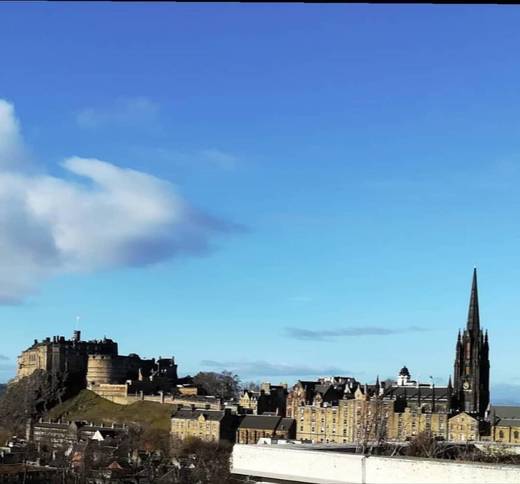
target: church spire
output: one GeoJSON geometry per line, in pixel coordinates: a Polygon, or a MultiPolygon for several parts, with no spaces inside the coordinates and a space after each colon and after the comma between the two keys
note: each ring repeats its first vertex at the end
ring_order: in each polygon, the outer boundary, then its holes
{"type": "Polygon", "coordinates": [[[480,331],[479,308],[478,300],[477,277],[477,271],[475,266],[473,273],[472,287],[468,312],[468,316],[467,327],[468,331],[478,335],[480,331]]]}

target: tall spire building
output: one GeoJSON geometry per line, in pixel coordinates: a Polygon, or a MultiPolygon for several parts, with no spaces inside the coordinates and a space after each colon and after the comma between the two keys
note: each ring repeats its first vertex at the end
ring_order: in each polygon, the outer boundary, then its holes
{"type": "Polygon", "coordinates": [[[462,333],[459,331],[456,347],[456,355],[454,367],[454,381],[453,390],[458,410],[465,411],[483,417],[488,406],[490,398],[489,387],[489,354],[488,335],[481,330],[480,325],[476,267],[473,273],[473,277],[466,329],[462,333]]]}

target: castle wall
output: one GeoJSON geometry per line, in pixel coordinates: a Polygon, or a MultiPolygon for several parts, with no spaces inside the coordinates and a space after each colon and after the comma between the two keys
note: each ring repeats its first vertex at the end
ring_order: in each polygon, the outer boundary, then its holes
{"type": "Polygon", "coordinates": [[[18,362],[17,374],[15,380],[18,380],[27,376],[31,375],[34,371],[42,369],[43,370],[47,370],[51,365],[49,348],[46,346],[38,346],[25,351],[18,357],[17,364],[18,362]]]}
{"type": "Polygon", "coordinates": [[[129,379],[133,379],[137,377],[141,361],[140,358],[123,356],[107,355],[96,355],[88,355],[87,372],[87,383],[89,387],[104,384],[121,384],[129,379]]]}

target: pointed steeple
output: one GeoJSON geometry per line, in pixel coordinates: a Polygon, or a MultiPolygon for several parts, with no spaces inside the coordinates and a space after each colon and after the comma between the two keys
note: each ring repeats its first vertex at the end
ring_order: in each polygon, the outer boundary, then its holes
{"type": "Polygon", "coordinates": [[[479,310],[478,298],[477,277],[477,271],[474,267],[471,293],[468,314],[467,328],[469,332],[479,336],[480,329],[479,310]]]}

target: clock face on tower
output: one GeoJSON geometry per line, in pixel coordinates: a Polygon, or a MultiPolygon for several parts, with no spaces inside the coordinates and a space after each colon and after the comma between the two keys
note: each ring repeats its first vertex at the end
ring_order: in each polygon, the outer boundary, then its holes
{"type": "Polygon", "coordinates": [[[467,381],[466,380],[463,384],[463,389],[465,390],[469,390],[470,388],[470,383],[467,381]]]}

